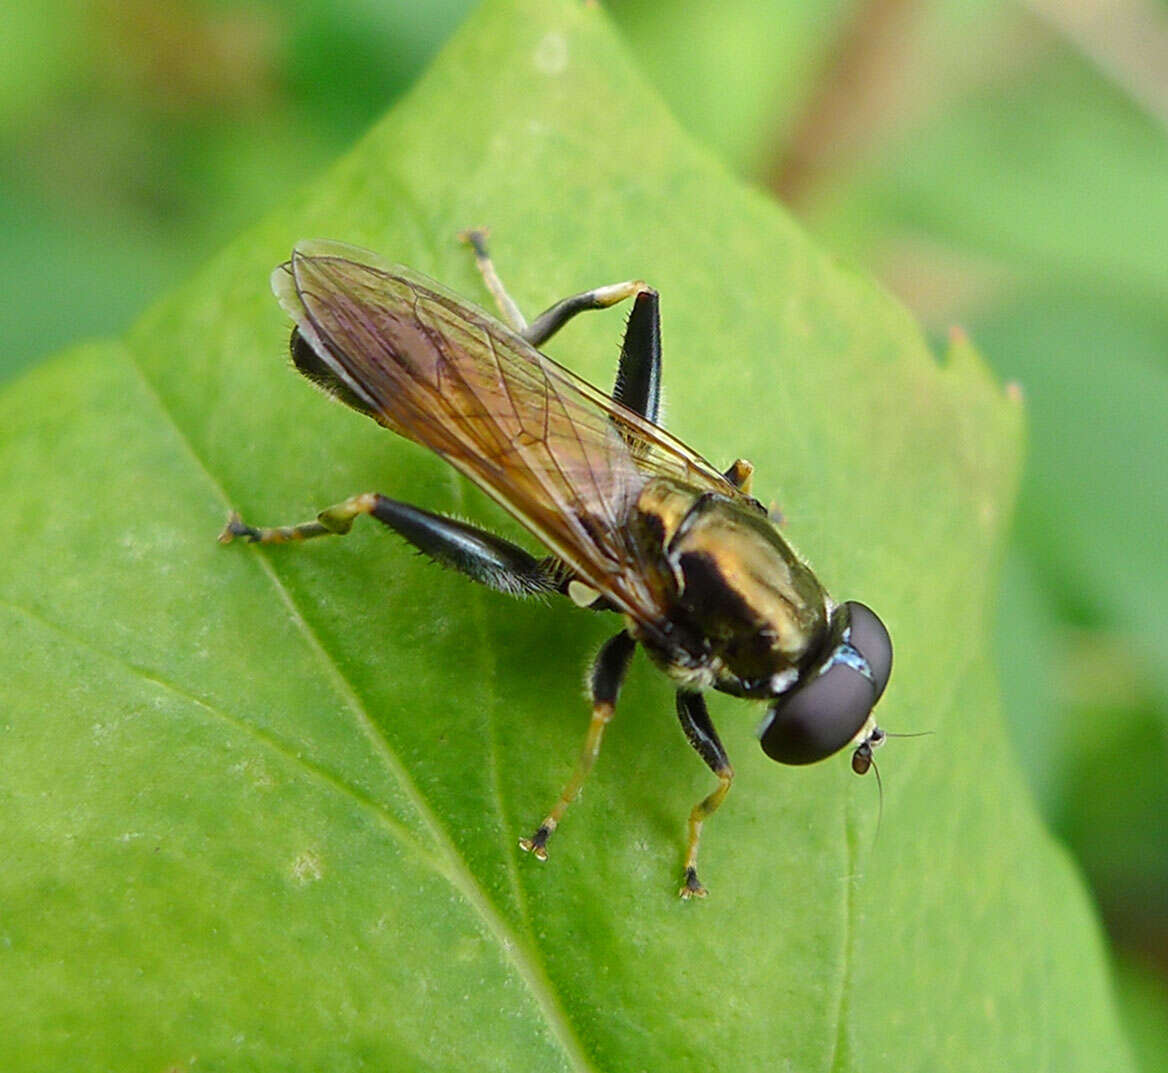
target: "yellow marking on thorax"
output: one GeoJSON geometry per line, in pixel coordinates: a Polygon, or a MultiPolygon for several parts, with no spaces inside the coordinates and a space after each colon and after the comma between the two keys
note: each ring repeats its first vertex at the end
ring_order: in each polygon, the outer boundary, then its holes
{"type": "Polygon", "coordinates": [[[797,654],[803,652],[808,644],[810,623],[822,615],[822,592],[815,583],[809,592],[807,582],[806,571],[791,551],[786,555],[755,526],[736,513],[717,512],[705,517],[680,539],[676,552],[680,555],[691,553],[703,554],[711,560],[726,583],[757,616],[757,620],[774,633],[779,651],[797,654]]]}
{"type": "Polygon", "coordinates": [[[682,521],[690,511],[699,495],[694,489],[678,484],[666,478],[659,478],[651,481],[642,489],[637,501],[637,509],[646,515],[654,516],[663,526],[662,545],[667,547],[682,521]]]}

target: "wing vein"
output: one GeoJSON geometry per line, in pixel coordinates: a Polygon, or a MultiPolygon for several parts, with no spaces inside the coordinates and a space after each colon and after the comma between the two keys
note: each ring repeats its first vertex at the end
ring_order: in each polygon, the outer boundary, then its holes
{"type": "Polygon", "coordinates": [[[637,620],[652,624],[661,614],[653,572],[659,566],[640,547],[626,525],[639,493],[650,480],[664,476],[737,499],[742,495],[702,458],[673,437],[542,354],[499,321],[420,274],[378,261],[376,255],[328,243],[303,243],[273,278],[277,294],[323,362],[360,395],[380,423],[438,454],[490,495],[587,581],[600,588],[637,620]]]}

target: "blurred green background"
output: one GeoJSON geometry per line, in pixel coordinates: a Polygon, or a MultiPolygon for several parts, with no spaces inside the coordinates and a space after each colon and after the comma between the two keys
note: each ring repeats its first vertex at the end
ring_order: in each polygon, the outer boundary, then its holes
{"type": "MultiPolygon", "coordinates": [[[[1027,472],[1003,575],[998,632],[1002,683],[1019,757],[1047,822],[1082,864],[1113,940],[1122,1005],[1145,1069],[1168,1070],[1168,435],[1168,5],[1161,0],[769,0],[612,0],[608,6],[638,59],[685,125],[747,179],[774,192],[828,248],[877,276],[907,304],[940,347],[955,325],[968,332],[1005,380],[1017,381],[1027,398],[1031,434],[1027,472]]],[[[146,305],[351,144],[411,83],[471,5],[467,0],[221,0],[7,0],[0,18],[0,244],[6,264],[0,310],[0,382],[74,340],[119,332],[146,305]]]]}

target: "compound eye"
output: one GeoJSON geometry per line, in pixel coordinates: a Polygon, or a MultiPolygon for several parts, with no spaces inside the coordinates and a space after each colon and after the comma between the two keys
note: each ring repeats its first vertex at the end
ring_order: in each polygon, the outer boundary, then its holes
{"type": "Polygon", "coordinates": [[[892,650],[888,633],[876,615],[863,605],[850,602],[839,609],[851,620],[843,632],[846,642],[834,648],[825,668],[772,705],[760,735],[761,748],[773,759],[786,764],[806,764],[825,759],[853,741],[864,725],[887,683],[891,669],[892,650]],[[872,677],[864,673],[865,663],[872,677]]]}
{"type": "Polygon", "coordinates": [[[890,676],[892,661],[892,647],[890,635],[879,617],[867,606],[850,600],[842,606],[849,611],[850,621],[849,642],[866,660],[872,673],[876,689],[873,705],[882,696],[890,676]]]}
{"type": "Polygon", "coordinates": [[[799,765],[817,762],[835,753],[853,740],[867,720],[876,699],[873,683],[854,667],[838,661],[786,697],[779,700],[770,708],[770,717],[762,732],[760,740],[763,750],[773,759],[782,763],[799,765]]]}

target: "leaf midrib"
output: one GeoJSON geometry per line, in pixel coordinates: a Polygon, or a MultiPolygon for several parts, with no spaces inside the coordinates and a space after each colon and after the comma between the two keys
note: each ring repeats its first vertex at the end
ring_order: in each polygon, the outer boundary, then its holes
{"type": "MultiPolygon", "coordinates": [[[[530,942],[513,929],[486,892],[372,717],[363,701],[307,619],[267,557],[262,552],[254,556],[309,647],[315,653],[332,684],[350,711],[392,780],[397,784],[434,841],[438,856],[427,852],[402,832],[419,851],[419,858],[428,864],[459,893],[495,939],[504,958],[512,963],[544,1017],[547,1029],[576,1073],[599,1073],[589,1058],[547,973],[545,963],[531,947],[530,942]]],[[[132,343],[123,348],[128,362],[165,422],[170,426],[185,453],[220,499],[225,515],[232,501],[224,487],[197,452],[192,441],[135,355],[132,343]]],[[[355,802],[372,806],[382,815],[388,829],[397,834],[400,825],[380,803],[372,801],[335,774],[328,779],[339,788],[344,788],[355,802]]],[[[286,748],[283,752],[313,776],[326,774],[286,748]]],[[[166,682],[138,668],[133,669],[142,677],[166,686],[166,682]]],[[[193,698],[207,711],[217,711],[205,703],[193,698]]],[[[261,741],[268,738],[252,728],[261,741]]],[[[525,902],[520,902],[523,913],[527,917],[525,902]]],[[[188,695],[180,688],[174,689],[180,695],[188,695]]]]}

